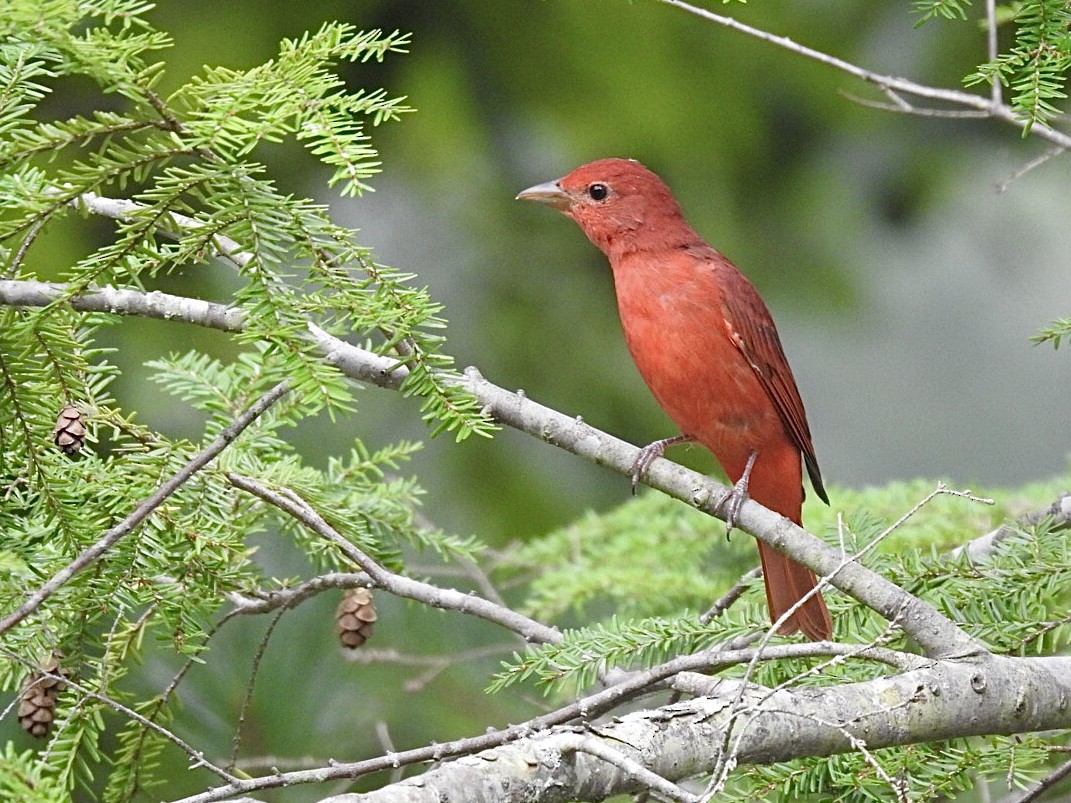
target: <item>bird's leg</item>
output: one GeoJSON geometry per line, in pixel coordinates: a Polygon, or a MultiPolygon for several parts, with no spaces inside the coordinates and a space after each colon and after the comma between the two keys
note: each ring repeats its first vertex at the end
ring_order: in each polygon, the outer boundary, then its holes
{"type": "Polygon", "coordinates": [[[681,434],[673,437],[657,440],[643,447],[640,451],[632,466],[631,479],[631,487],[633,495],[635,495],[637,487],[644,474],[651,463],[656,459],[663,456],[668,447],[682,443],[694,441],[692,437],[681,434]]]}
{"type": "Polygon", "coordinates": [[[725,514],[726,528],[726,536],[727,540],[735,524],[737,515],[742,504],[748,497],[748,486],[751,473],[758,453],[752,450],[749,454],[743,473],[734,485],[730,492],[718,506],[717,511],[725,514]]]}

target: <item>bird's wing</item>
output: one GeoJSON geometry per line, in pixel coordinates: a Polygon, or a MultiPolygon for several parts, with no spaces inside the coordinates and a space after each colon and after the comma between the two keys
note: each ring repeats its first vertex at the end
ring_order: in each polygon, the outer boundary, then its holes
{"type": "Polygon", "coordinates": [[[716,266],[718,282],[722,290],[722,303],[731,339],[755,372],[767,394],[775,406],[794,442],[801,452],[815,491],[820,498],[828,504],[828,498],[822,482],[802,400],[781,344],[771,315],[756,289],[734,266],[726,261],[716,266]]]}

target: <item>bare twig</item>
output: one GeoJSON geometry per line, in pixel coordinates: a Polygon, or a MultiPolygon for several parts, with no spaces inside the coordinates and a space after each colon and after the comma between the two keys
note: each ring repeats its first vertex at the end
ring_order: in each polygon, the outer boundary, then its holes
{"type": "Polygon", "coordinates": [[[1041,795],[1065,779],[1071,776],[1071,760],[1062,765],[1037,783],[1028,790],[1022,796],[1008,800],[1008,803],[1031,803],[1039,799],[1041,795]]]}
{"type": "Polygon", "coordinates": [[[232,744],[231,755],[227,767],[230,772],[235,769],[241,744],[244,725],[262,660],[274,631],[287,609],[283,608],[277,612],[268,625],[254,654],[253,660],[248,679],[238,713],[232,744]]]}
{"type": "Polygon", "coordinates": [[[996,184],[995,188],[998,194],[1006,191],[1017,180],[1038,167],[1044,164],[1052,158],[1063,153],[1064,149],[1060,147],[1055,147],[1045,150],[1043,153],[1032,159],[1009,176],[996,184]]]}
{"type": "MultiPolygon", "coordinates": [[[[390,735],[388,724],[385,721],[379,720],[375,723],[375,731],[377,739],[384,753],[389,754],[396,752],[396,748],[390,735]]],[[[400,766],[393,769],[390,775],[390,783],[396,783],[403,777],[404,769],[400,766]]]]}
{"type": "Polygon", "coordinates": [[[158,507],[190,478],[208,464],[225,449],[257,418],[272,405],[288,392],[290,385],[289,380],[284,380],[266,393],[230,424],[204,449],[189,461],[154,493],[139,505],[121,522],[106,532],[103,537],[80,554],[31,595],[29,599],[0,623],[0,634],[5,633],[33,612],[77,573],[99,559],[119,541],[135,529],[158,507]]]}
{"type": "Polygon", "coordinates": [[[734,604],[745,591],[750,581],[763,575],[761,566],[757,566],[746,573],[721,597],[712,604],[710,608],[700,616],[699,621],[705,624],[723,613],[734,604]]]}
{"type": "Polygon", "coordinates": [[[448,668],[457,664],[494,655],[516,651],[516,645],[503,643],[480,647],[446,655],[423,655],[404,653],[394,649],[379,649],[363,647],[355,650],[347,650],[345,656],[347,661],[360,664],[391,663],[404,666],[423,667],[425,671],[413,678],[405,680],[401,687],[406,693],[415,693],[421,691],[426,685],[448,668]]]}
{"type": "MultiPolygon", "coordinates": [[[[800,44],[787,37],[780,36],[755,28],[730,17],[721,15],[681,0],[654,0],[659,3],[670,6],[743,34],[788,50],[798,55],[834,68],[876,86],[896,103],[903,100],[899,96],[904,94],[982,111],[988,116],[1003,121],[1020,129],[1026,129],[1027,121],[1020,118],[1013,109],[992,97],[987,97],[958,90],[928,86],[904,78],[876,73],[831,55],[800,44]]],[[[1064,150],[1071,149],[1071,136],[1035,121],[1030,131],[1064,150]]]]}
{"type": "Polygon", "coordinates": [[[229,472],[228,479],[233,485],[258,497],[292,516],[314,532],[337,546],[339,550],[366,572],[377,587],[399,596],[416,600],[432,606],[477,616],[516,632],[528,641],[542,643],[560,642],[561,636],[559,631],[481,597],[435,586],[408,578],[388,570],[358,548],[321,517],[310,505],[289,489],[274,490],[251,478],[229,472]]]}
{"type": "MultiPolygon", "coordinates": [[[[987,51],[988,61],[992,63],[997,60],[999,52],[998,33],[998,24],[996,6],[996,0],[986,0],[985,4],[986,10],[986,17],[987,51]]],[[[999,105],[1003,103],[1002,94],[1002,84],[998,77],[994,75],[991,85],[990,97],[993,103],[999,105]]]]}

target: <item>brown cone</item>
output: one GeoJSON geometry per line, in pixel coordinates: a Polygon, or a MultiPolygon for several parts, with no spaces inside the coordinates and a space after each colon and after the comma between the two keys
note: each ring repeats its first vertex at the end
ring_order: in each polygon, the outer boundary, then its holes
{"type": "MultiPolygon", "coordinates": [[[[47,735],[54,719],[58,696],[65,686],[64,682],[58,678],[46,676],[42,671],[35,670],[28,675],[24,682],[17,714],[20,725],[26,732],[35,737],[43,737],[47,735]]],[[[54,652],[44,666],[44,670],[53,675],[67,676],[69,672],[60,666],[61,655],[54,652]]]]}
{"type": "Polygon", "coordinates": [[[343,647],[353,649],[360,647],[372,634],[377,615],[374,605],[372,592],[366,588],[354,588],[346,592],[336,612],[336,631],[343,647]]]}
{"type": "Polygon", "coordinates": [[[53,442],[68,455],[74,455],[79,453],[85,442],[86,434],[86,428],[83,421],[83,416],[80,410],[71,404],[66,404],[60,412],[53,433],[53,442]]]}

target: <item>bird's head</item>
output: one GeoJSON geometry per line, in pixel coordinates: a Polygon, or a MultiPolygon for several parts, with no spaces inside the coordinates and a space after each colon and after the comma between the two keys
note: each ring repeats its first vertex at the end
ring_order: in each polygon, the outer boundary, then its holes
{"type": "Polygon", "coordinates": [[[560,179],[531,187],[516,195],[517,199],[535,201],[555,208],[574,220],[594,244],[607,255],[674,243],[682,239],[691,240],[697,237],[684,220],[679,206],[668,187],[657,175],[636,160],[608,158],[582,165],[560,179]]]}

